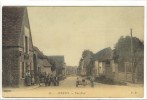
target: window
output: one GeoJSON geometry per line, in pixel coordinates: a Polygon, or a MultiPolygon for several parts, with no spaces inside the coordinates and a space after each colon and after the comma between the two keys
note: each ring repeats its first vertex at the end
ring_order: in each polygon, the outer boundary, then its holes
{"type": "Polygon", "coordinates": [[[114,63],[112,65],[112,72],[115,72],[116,71],[115,67],[116,67],[114,63]]]}
{"type": "Polygon", "coordinates": [[[21,64],[21,78],[24,78],[25,76],[24,66],[24,62],[21,62],[22,66],[21,64]]]}
{"type": "Polygon", "coordinates": [[[127,72],[131,72],[132,71],[131,64],[130,62],[125,62],[126,73],[127,72]]]}
{"type": "Polygon", "coordinates": [[[26,61],[25,65],[26,65],[25,69],[26,67],[26,72],[30,71],[30,68],[28,63],[26,61]]]}
{"type": "Polygon", "coordinates": [[[28,53],[28,38],[29,37],[25,36],[25,53],[28,53]]]}

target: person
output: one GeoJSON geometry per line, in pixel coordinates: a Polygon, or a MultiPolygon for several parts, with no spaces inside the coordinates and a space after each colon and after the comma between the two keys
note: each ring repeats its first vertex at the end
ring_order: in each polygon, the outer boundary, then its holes
{"type": "Polygon", "coordinates": [[[51,78],[49,74],[48,76],[48,86],[50,86],[51,82],[51,78]]]}
{"type": "Polygon", "coordinates": [[[56,86],[59,86],[59,79],[57,75],[55,78],[56,82],[56,86]]]}
{"type": "Polygon", "coordinates": [[[32,78],[32,83],[30,84],[34,85],[35,84],[35,80],[33,75],[32,78]]]}
{"type": "Polygon", "coordinates": [[[52,82],[54,85],[54,78],[52,74],[50,77],[50,81],[49,84],[50,86],[52,82]]]}
{"type": "Polygon", "coordinates": [[[48,84],[48,77],[47,73],[45,73],[44,80],[45,86],[49,85],[48,84]]]}
{"type": "Polygon", "coordinates": [[[90,77],[91,87],[94,87],[94,77],[92,76],[90,77]]]}
{"type": "Polygon", "coordinates": [[[85,87],[86,83],[86,80],[84,79],[82,79],[82,83],[85,87]]]}
{"type": "Polygon", "coordinates": [[[79,78],[77,76],[76,87],[78,87],[79,83],[79,78]]]}
{"type": "Polygon", "coordinates": [[[27,71],[26,74],[26,85],[29,86],[31,85],[31,76],[29,71],[27,71]]]}

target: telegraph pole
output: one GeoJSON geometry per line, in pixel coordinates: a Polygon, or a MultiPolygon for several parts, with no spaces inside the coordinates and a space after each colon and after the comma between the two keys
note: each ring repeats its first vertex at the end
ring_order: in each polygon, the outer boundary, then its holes
{"type": "Polygon", "coordinates": [[[134,71],[133,64],[133,47],[132,34],[132,29],[130,29],[131,39],[131,66],[132,76],[132,80],[134,84],[134,72],[133,69],[134,71]]]}

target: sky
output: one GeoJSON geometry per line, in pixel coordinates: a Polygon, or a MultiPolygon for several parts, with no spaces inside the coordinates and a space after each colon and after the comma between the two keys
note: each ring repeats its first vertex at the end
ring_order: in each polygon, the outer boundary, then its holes
{"type": "Polygon", "coordinates": [[[137,37],[141,40],[144,40],[144,8],[142,7],[28,7],[28,13],[31,31],[32,37],[33,42],[34,46],[38,47],[45,55],[64,55],[66,65],[74,66],[78,66],[80,58],[81,58],[82,52],[86,49],[93,51],[95,53],[105,48],[110,47],[113,49],[118,40],[121,36],[125,36],[130,35],[130,29],[132,28],[133,32],[133,36],[137,37]]]}

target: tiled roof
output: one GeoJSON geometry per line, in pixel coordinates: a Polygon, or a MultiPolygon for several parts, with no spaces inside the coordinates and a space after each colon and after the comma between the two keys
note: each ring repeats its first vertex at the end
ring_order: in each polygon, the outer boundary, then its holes
{"type": "Polygon", "coordinates": [[[113,50],[109,47],[107,48],[106,48],[100,51],[95,54],[94,54],[93,58],[95,59],[93,60],[98,60],[103,61],[112,59],[113,55],[113,50]]]}
{"type": "Polygon", "coordinates": [[[44,52],[41,52],[38,48],[34,46],[33,48],[35,52],[36,50],[36,54],[37,53],[39,58],[44,59],[45,57],[43,53],[44,52]]]}
{"type": "Polygon", "coordinates": [[[43,59],[43,65],[46,67],[51,67],[51,65],[48,61],[47,59],[43,59]]]}
{"type": "Polygon", "coordinates": [[[20,38],[21,29],[23,18],[24,12],[26,8],[27,7],[3,7],[2,10],[2,45],[5,46],[20,46],[19,40],[20,38]]]}

